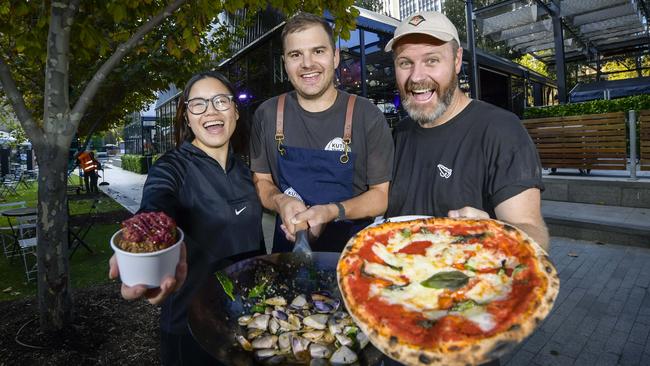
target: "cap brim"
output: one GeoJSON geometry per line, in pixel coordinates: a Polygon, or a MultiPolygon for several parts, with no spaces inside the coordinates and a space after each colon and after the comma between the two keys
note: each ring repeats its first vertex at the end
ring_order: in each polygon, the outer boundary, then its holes
{"type": "Polygon", "coordinates": [[[446,42],[456,39],[452,35],[442,32],[430,31],[426,32],[420,31],[408,31],[400,35],[391,39],[386,45],[384,49],[385,52],[391,52],[393,48],[394,43],[405,36],[413,34],[420,34],[429,36],[440,40],[446,42]]]}

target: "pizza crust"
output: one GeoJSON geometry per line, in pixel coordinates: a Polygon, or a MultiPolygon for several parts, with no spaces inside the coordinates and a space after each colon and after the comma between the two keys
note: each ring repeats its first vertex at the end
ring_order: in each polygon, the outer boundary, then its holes
{"type": "Polygon", "coordinates": [[[440,218],[431,218],[402,222],[386,223],[370,228],[364,229],[351,239],[344,249],[337,267],[337,275],[344,302],[351,316],[375,346],[388,356],[407,365],[476,365],[496,359],[511,351],[516,345],[530,335],[548,314],[551,310],[560,288],[560,281],[556,270],[545,251],[524,232],[510,225],[497,220],[483,220],[440,218]],[[543,285],[534,288],[536,301],[527,308],[527,315],[513,324],[505,331],[499,332],[489,337],[478,339],[473,343],[465,341],[457,342],[450,342],[439,345],[437,349],[430,348],[426,349],[401,342],[385,324],[373,324],[369,315],[365,313],[362,306],[353,295],[346,279],[347,271],[361,260],[355,253],[365,243],[371,233],[375,235],[418,225],[442,225],[457,224],[459,220],[470,225],[480,222],[488,222],[490,227],[506,231],[515,236],[519,242],[530,247],[534,253],[537,274],[543,285]]]}

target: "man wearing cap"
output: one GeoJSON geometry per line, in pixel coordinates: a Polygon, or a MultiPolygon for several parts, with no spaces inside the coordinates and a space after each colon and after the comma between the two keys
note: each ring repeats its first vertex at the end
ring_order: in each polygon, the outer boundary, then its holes
{"type": "Polygon", "coordinates": [[[456,217],[496,218],[514,225],[525,231],[543,247],[548,250],[548,233],[541,212],[541,192],[543,188],[539,158],[535,147],[516,115],[490,104],[468,98],[459,88],[457,74],[461,71],[462,53],[456,28],[443,14],[436,12],[421,12],[406,18],[395,30],[394,37],[386,46],[385,50],[393,53],[397,86],[409,117],[402,121],[394,132],[396,146],[393,183],[390,190],[387,217],[413,214],[456,217]]]}

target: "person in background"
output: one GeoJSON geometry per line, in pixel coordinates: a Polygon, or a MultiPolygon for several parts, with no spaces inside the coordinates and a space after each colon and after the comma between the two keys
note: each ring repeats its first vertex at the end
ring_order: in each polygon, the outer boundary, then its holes
{"type": "MultiPolygon", "coordinates": [[[[165,278],[159,288],[148,290],[141,286],[128,287],[122,284],[122,296],[127,299],[146,297],[152,303],[161,305],[161,357],[163,365],[209,365],[218,363],[196,343],[189,331],[187,323],[187,312],[190,300],[203,279],[228,264],[253,256],[265,254],[261,227],[262,209],[255,190],[250,170],[235,154],[236,147],[232,142],[241,130],[234,88],[221,73],[209,71],[194,75],[187,83],[178,104],[176,120],[176,148],[159,158],[149,172],[144,188],[140,211],[162,211],[172,217],[185,234],[185,241],[179,264],[175,278],[165,278]]],[[[111,260],[109,276],[114,279],[120,274],[114,256],[111,260]]]]}
{"type": "Polygon", "coordinates": [[[256,111],[253,122],[251,141],[251,166],[257,191],[264,207],[277,213],[273,252],[291,251],[295,225],[302,222],[308,222],[312,234],[318,238],[311,243],[315,251],[341,251],[348,239],[359,230],[369,224],[372,217],[383,214],[386,208],[388,191],[392,172],[393,146],[387,122],[382,112],[368,100],[336,89],[334,82],[336,69],[339,64],[339,51],[335,46],[331,26],[324,19],[308,13],[299,13],[287,21],[282,32],[283,58],[286,72],[295,90],[266,101],[256,111]]]}
{"type": "Polygon", "coordinates": [[[98,193],[98,172],[101,168],[101,164],[94,156],[93,152],[89,151],[83,151],[78,154],[76,159],[78,164],[83,172],[85,189],[87,194],[94,194],[98,193]]]}

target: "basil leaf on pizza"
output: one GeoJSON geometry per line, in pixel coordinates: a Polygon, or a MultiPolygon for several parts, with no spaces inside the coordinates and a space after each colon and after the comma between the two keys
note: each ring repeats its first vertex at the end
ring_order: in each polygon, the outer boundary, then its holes
{"type": "Polygon", "coordinates": [[[357,324],[375,346],[392,358],[407,365],[457,365],[480,364],[502,356],[531,333],[550,311],[559,290],[559,278],[546,253],[522,231],[496,220],[430,218],[399,222],[390,222],[364,229],[351,239],[342,254],[337,267],[337,276],[343,299],[349,312],[357,324]]]}
{"type": "Polygon", "coordinates": [[[421,282],[421,285],[425,287],[439,289],[445,288],[452,289],[457,289],[462,287],[466,285],[469,281],[469,277],[462,272],[458,271],[447,271],[443,272],[439,272],[425,280],[421,282]]]}

